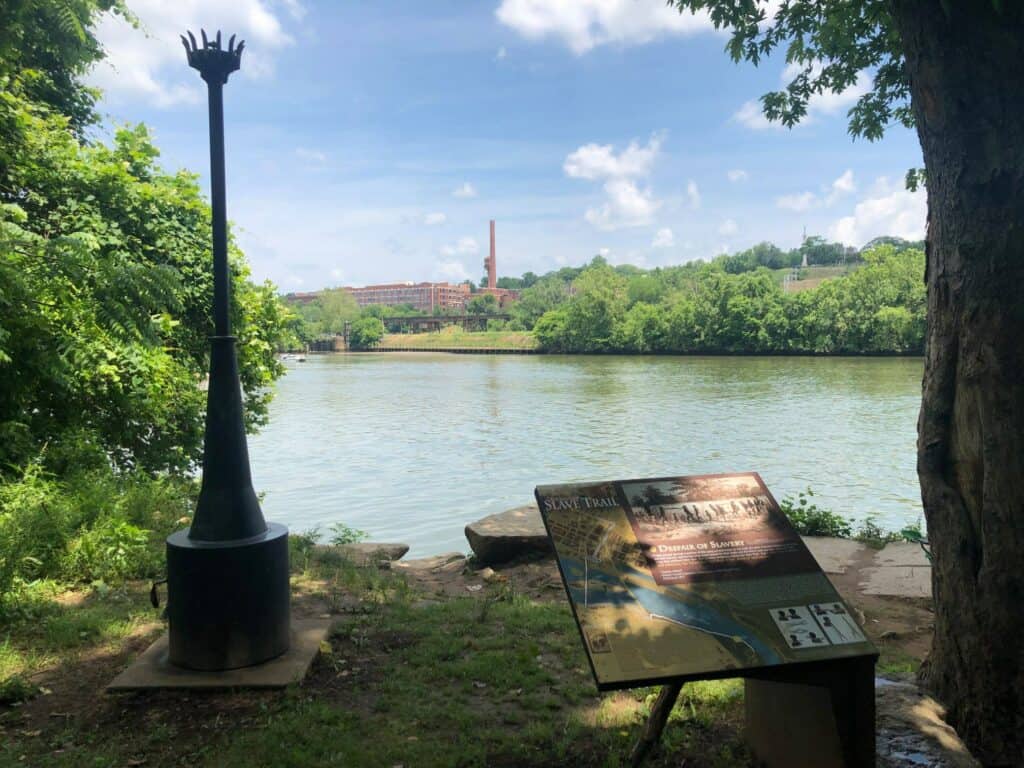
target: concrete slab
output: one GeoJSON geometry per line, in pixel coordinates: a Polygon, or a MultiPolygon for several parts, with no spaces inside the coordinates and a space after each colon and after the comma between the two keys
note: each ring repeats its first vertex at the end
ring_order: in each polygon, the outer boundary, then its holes
{"type": "Polygon", "coordinates": [[[930,599],[932,595],[931,568],[916,566],[886,566],[864,568],[860,574],[861,579],[859,585],[861,592],[867,595],[930,599]]]}
{"type": "Polygon", "coordinates": [[[195,671],[173,666],[168,661],[168,637],[166,633],[156,641],[126,669],[117,676],[106,688],[107,693],[163,689],[171,689],[282,688],[301,681],[306,675],[323,642],[327,638],[332,622],[324,619],[292,620],[292,637],[290,650],[280,657],[256,666],[218,672],[195,671]]]}
{"type": "Polygon", "coordinates": [[[499,513],[490,515],[467,525],[464,532],[478,562],[485,565],[496,565],[523,556],[546,556],[554,553],[542,519],[536,504],[528,504],[499,513]]]}
{"type": "Polygon", "coordinates": [[[906,542],[896,542],[888,544],[876,553],[872,565],[877,567],[894,566],[913,566],[930,567],[927,557],[919,544],[906,542]]]}
{"type": "Polygon", "coordinates": [[[457,552],[451,552],[435,556],[402,561],[394,564],[394,568],[412,570],[437,572],[441,571],[456,570],[463,568],[467,559],[464,554],[457,552]]]}
{"type": "Polygon", "coordinates": [[[385,566],[402,558],[409,550],[409,545],[402,543],[390,543],[360,542],[351,544],[337,545],[317,545],[313,547],[313,553],[318,559],[328,562],[343,559],[359,567],[385,566]]]}
{"type": "Polygon", "coordinates": [[[848,539],[825,537],[802,537],[804,542],[819,565],[825,573],[838,574],[843,574],[851,567],[868,553],[868,547],[862,543],[848,539]]]}

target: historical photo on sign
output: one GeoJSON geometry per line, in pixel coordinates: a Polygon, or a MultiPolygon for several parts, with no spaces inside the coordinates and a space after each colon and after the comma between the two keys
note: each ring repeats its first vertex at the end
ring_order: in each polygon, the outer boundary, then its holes
{"type": "Polygon", "coordinates": [[[538,487],[536,495],[599,689],[626,687],[669,678],[876,653],[756,472],[538,487]]]}
{"type": "Polygon", "coordinates": [[[775,513],[774,502],[756,474],[735,476],[678,478],[671,480],[621,484],[628,503],[627,517],[650,562],[653,575],[659,584],[681,583],[693,580],[749,577],[816,571],[818,566],[789,524],[775,513]]]}

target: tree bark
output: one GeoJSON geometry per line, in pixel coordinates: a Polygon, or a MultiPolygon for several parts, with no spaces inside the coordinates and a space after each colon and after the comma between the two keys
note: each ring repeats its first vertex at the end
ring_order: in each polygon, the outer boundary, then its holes
{"type": "Polygon", "coordinates": [[[927,256],[928,324],[922,406],[918,428],[918,473],[934,559],[933,584],[936,603],[935,635],[922,677],[948,708],[948,719],[985,766],[1024,766],[1024,299],[1024,12],[1017,0],[891,0],[893,16],[903,43],[915,117],[927,172],[928,218],[927,256]]]}

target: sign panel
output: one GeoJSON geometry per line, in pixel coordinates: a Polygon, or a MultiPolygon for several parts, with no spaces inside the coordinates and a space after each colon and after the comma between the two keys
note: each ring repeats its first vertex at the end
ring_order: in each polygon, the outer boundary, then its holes
{"type": "Polygon", "coordinates": [[[756,472],[547,486],[536,488],[537,502],[557,555],[559,567],[599,689],[631,687],[677,678],[709,676],[792,663],[877,654],[756,472]]]}

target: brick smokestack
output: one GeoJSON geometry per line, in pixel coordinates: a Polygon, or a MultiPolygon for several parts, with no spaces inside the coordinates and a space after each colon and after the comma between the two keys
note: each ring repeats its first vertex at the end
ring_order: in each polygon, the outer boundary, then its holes
{"type": "Polygon", "coordinates": [[[495,221],[490,219],[490,255],[485,261],[485,266],[487,271],[488,289],[495,289],[497,280],[496,271],[496,250],[495,227],[495,221]]]}

